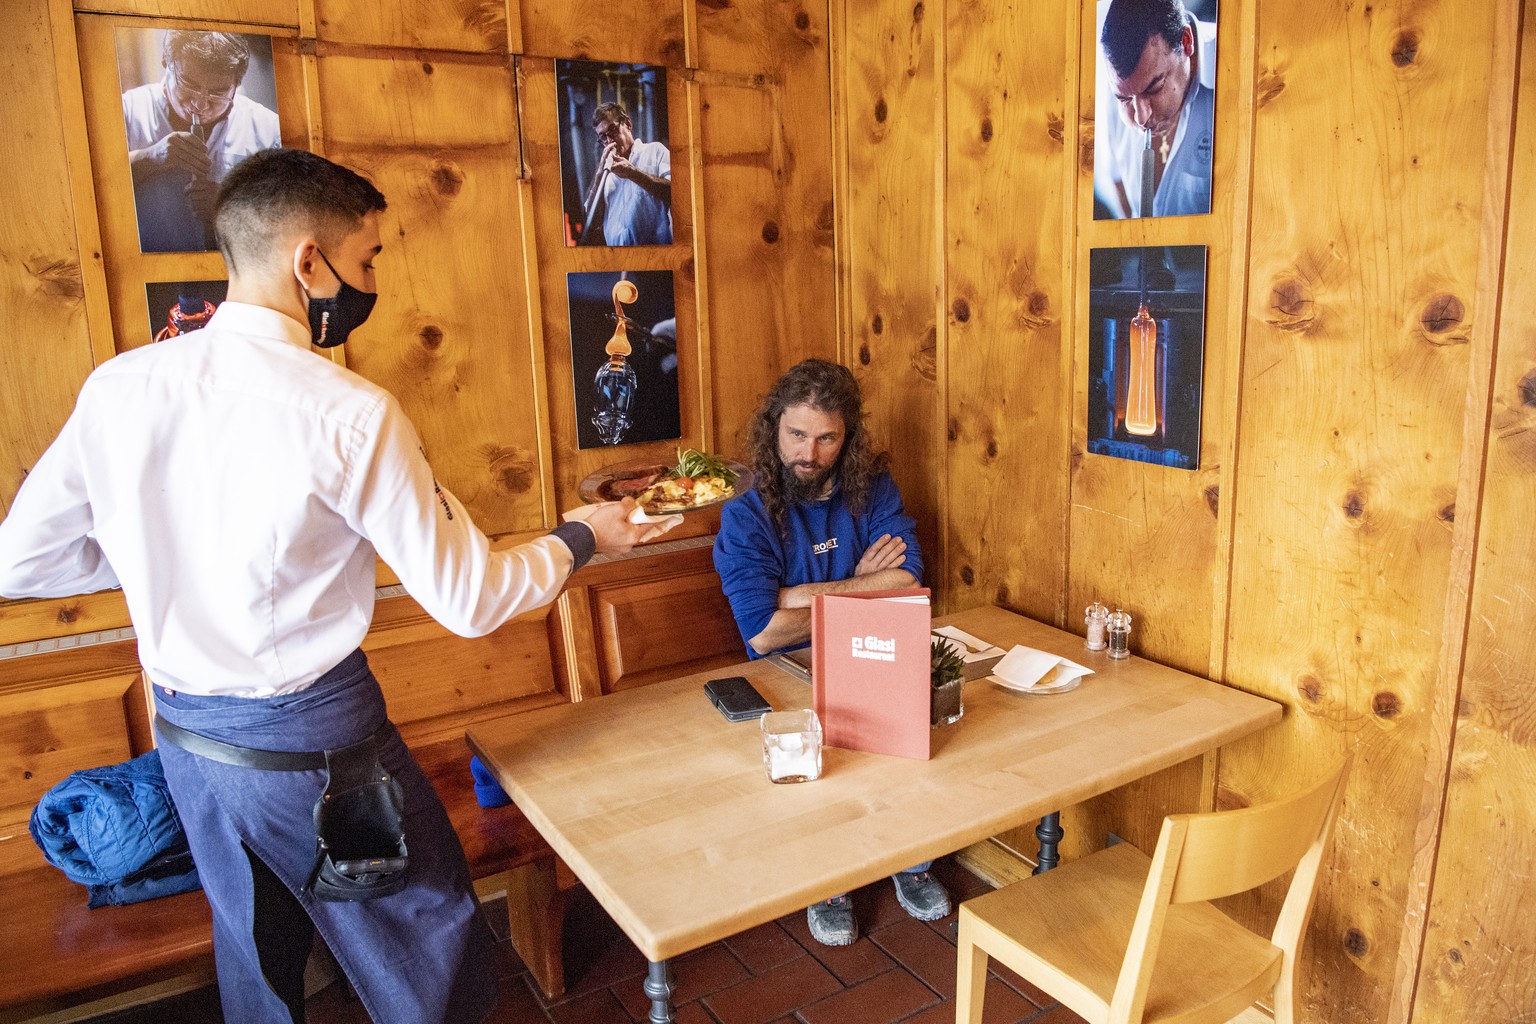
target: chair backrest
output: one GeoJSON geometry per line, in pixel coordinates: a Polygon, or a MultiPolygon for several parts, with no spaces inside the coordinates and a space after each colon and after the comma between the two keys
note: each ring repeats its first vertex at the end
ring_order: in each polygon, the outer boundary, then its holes
{"type": "Polygon", "coordinates": [[[1295,960],[1310,913],[1320,867],[1343,797],[1350,762],[1347,758],[1336,769],[1301,792],[1267,804],[1230,811],[1170,816],[1165,819],[1112,1003],[1129,1020],[1140,1020],[1157,953],[1164,919],[1169,905],[1214,899],[1253,889],[1296,868],[1270,940],[1284,952],[1283,981],[1289,986],[1295,960]]]}

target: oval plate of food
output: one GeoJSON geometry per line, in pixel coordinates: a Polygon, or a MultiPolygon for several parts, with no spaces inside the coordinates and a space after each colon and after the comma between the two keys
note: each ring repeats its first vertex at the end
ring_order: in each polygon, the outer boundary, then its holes
{"type": "Polygon", "coordinates": [[[649,513],[686,513],[718,505],[744,492],[753,485],[753,472],[741,463],[689,449],[679,452],[678,463],[671,465],[643,460],[615,464],[594,472],[578,485],[579,498],[588,503],[613,501],[632,496],[649,513]]]}

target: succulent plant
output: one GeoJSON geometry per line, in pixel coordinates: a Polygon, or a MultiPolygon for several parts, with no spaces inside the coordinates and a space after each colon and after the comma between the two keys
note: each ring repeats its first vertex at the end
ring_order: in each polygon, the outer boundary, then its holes
{"type": "Polygon", "coordinates": [[[935,637],[931,642],[931,684],[936,688],[950,682],[960,679],[963,673],[964,659],[961,649],[950,641],[935,637]]]}

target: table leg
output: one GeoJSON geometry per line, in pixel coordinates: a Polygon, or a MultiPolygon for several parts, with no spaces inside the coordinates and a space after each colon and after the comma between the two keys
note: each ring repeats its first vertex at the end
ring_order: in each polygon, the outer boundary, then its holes
{"type": "Polygon", "coordinates": [[[651,1009],[647,1019],[650,1024],[674,1024],[675,1019],[671,999],[674,989],[674,980],[667,960],[649,962],[647,976],[644,986],[644,992],[651,1002],[651,1009]]]}
{"type": "Polygon", "coordinates": [[[1032,874],[1038,874],[1056,867],[1059,862],[1058,844],[1065,834],[1060,824],[1060,811],[1044,815],[1035,831],[1039,842],[1038,863],[1032,874]]]}

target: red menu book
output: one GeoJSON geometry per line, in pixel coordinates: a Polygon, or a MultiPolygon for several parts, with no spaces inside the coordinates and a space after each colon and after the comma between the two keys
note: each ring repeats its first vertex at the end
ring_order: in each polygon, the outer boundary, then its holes
{"type": "Polygon", "coordinates": [[[900,590],[818,595],[812,601],[813,705],[822,725],[825,745],[927,760],[930,756],[930,647],[931,608],[926,587],[900,590]]]}

